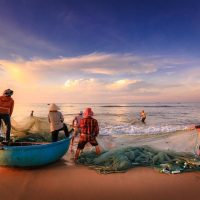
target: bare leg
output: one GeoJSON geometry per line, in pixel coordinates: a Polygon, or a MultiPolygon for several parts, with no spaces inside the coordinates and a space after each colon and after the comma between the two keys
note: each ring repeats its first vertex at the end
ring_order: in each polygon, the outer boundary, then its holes
{"type": "Polygon", "coordinates": [[[73,146],[75,137],[73,136],[72,135],[71,144],[71,150],[70,148],[71,152],[73,152],[73,146]]]}
{"type": "Polygon", "coordinates": [[[75,155],[75,160],[76,162],[78,158],[80,153],[80,149],[77,149],[75,155]]]}
{"type": "Polygon", "coordinates": [[[72,134],[71,145],[71,152],[73,152],[73,148],[75,137],[77,136],[78,132],[78,130],[76,126],[75,128],[71,129],[75,132],[72,134]]]}
{"type": "Polygon", "coordinates": [[[97,155],[100,154],[100,149],[98,145],[94,148],[96,149],[96,153],[97,155]]]}

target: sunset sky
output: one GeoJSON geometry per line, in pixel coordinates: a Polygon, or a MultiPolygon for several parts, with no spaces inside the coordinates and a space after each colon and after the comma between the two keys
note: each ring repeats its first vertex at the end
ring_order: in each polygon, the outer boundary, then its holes
{"type": "Polygon", "coordinates": [[[200,0],[194,0],[0,0],[0,91],[9,88],[14,90],[13,98],[18,102],[33,102],[94,103],[107,103],[162,102],[199,102],[200,96],[200,0]]]}

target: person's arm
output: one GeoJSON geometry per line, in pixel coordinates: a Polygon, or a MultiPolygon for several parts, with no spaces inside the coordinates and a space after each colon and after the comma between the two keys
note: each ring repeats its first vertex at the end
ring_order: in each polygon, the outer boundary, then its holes
{"type": "Polygon", "coordinates": [[[14,107],[14,101],[13,99],[11,104],[10,111],[10,117],[12,115],[14,107]]]}
{"type": "Polygon", "coordinates": [[[50,117],[48,113],[48,118],[49,124],[51,122],[50,119],[50,117]]]}
{"type": "Polygon", "coordinates": [[[64,118],[61,112],[60,113],[60,118],[61,122],[64,122],[64,118]]]}
{"type": "Polygon", "coordinates": [[[73,127],[74,126],[77,126],[77,121],[78,123],[77,118],[78,117],[75,117],[72,122],[73,127]],[[75,122],[76,122],[76,123],[75,124],[75,122]]]}
{"type": "Polygon", "coordinates": [[[191,126],[185,129],[185,130],[189,130],[190,131],[196,129],[200,129],[200,125],[191,125],[191,126]]]}
{"type": "Polygon", "coordinates": [[[95,132],[95,136],[98,136],[99,132],[99,128],[98,123],[96,120],[95,132]]]}

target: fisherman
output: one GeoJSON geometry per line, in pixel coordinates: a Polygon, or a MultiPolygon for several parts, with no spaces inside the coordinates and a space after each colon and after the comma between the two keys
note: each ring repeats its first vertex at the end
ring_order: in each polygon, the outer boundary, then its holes
{"type": "Polygon", "coordinates": [[[145,123],[146,118],[146,114],[143,109],[140,114],[140,118],[143,123],[145,123]]]}
{"type": "Polygon", "coordinates": [[[13,95],[13,91],[10,89],[8,89],[3,92],[3,96],[0,96],[0,128],[2,125],[2,119],[6,126],[6,141],[9,142],[10,140],[11,124],[11,116],[13,112],[14,105],[14,101],[11,96],[13,95]]]}
{"type": "Polygon", "coordinates": [[[59,132],[63,130],[65,134],[66,137],[68,138],[70,134],[73,130],[72,128],[69,132],[67,126],[64,122],[64,119],[62,113],[57,110],[61,110],[60,109],[57,105],[53,103],[53,104],[50,105],[49,111],[48,118],[50,125],[50,129],[52,136],[52,142],[56,142],[58,140],[58,136],[59,132]]]}
{"type": "Polygon", "coordinates": [[[96,152],[96,154],[100,154],[100,149],[97,142],[96,137],[98,136],[99,132],[99,128],[97,120],[92,117],[94,113],[93,112],[91,108],[86,108],[85,112],[84,113],[84,117],[85,118],[81,119],[80,124],[81,131],[79,140],[78,145],[75,156],[75,162],[78,158],[81,150],[83,150],[85,146],[88,142],[93,146],[95,146],[96,152]]]}
{"type": "Polygon", "coordinates": [[[33,116],[34,111],[32,109],[30,116],[30,117],[34,117],[33,116]]]}
{"type": "MultiPolygon", "coordinates": [[[[186,130],[191,130],[189,131],[194,130],[196,129],[198,133],[197,137],[199,138],[200,136],[200,125],[193,125],[190,127],[186,128],[186,130]]],[[[197,154],[200,156],[200,146],[197,142],[197,146],[198,150],[197,154]]],[[[198,143],[198,138],[197,141],[198,143]]]]}
{"type": "Polygon", "coordinates": [[[81,110],[77,116],[76,115],[72,122],[72,125],[74,129],[74,132],[72,136],[71,143],[71,153],[73,150],[73,146],[75,137],[79,134],[81,130],[80,127],[80,122],[83,117],[83,113],[81,110]]]}

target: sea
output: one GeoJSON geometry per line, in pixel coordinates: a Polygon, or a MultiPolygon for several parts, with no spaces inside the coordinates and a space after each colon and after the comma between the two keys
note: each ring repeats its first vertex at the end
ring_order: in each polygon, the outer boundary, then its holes
{"type": "MultiPolygon", "coordinates": [[[[58,105],[64,116],[66,124],[70,125],[75,116],[81,111],[84,111],[86,107],[91,107],[94,113],[94,117],[98,120],[100,131],[97,140],[102,153],[99,157],[94,157],[94,147],[88,144],[80,156],[80,163],[84,165],[89,165],[94,167],[98,165],[98,169],[103,173],[117,172],[126,170],[135,166],[155,166],[164,173],[178,173],[189,170],[190,171],[200,169],[199,148],[200,138],[197,130],[188,130],[189,127],[200,124],[200,103],[140,103],[118,104],[111,103],[75,104],[63,103],[58,105]],[[143,109],[147,114],[146,122],[145,124],[140,121],[140,113],[143,109]]],[[[20,122],[26,124],[26,119],[28,124],[34,120],[36,129],[44,122],[48,126],[47,116],[50,104],[45,103],[40,104],[16,104],[14,109],[13,118],[16,123],[20,128],[20,122]],[[32,110],[34,111],[34,117],[29,117],[32,110]]],[[[46,141],[50,141],[51,134],[39,132],[39,128],[37,133],[31,132],[25,132],[25,135],[18,135],[19,133],[13,134],[13,137],[22,141],[40,141],[41,136],[46,141]],[[27,140],[21,140],[25,138],[27,140]]],[[[74,143],[70,146],[70,150],[65,157],[68,164],[70,163],[74,164],[74,152],[76,151],[79,137],[76,137],[74,143]]]]}
{"type": "MultiPolygon", "coordinates": [[[[60,111],[63,113],[66,123],[70,125],[75,116],[81,111],[84,111],[86,107],[91,107],[94,113],[94,116],[98,121],[100,129],[100,135],[131,135],[154,134],[159,134],[179,131],[184,130],[193,125],[200,124],[200,103],[130,103],[126,104],[112,103],[97,103],[89,104],[81,103],[77,104],[73,103],[60,103],[56,104],[60,107],[60,111]],[[140,120],[140,113],[143,109],[147,114],[146,122],[144,125],[140,120]]],[[[49,104],[45,103],[38,103],[36,104],[16,104],[14,109],[13,118],[17,121],[22,120],[29,116],[32,110],[34,111],[34,116],[43,117],[47,117],[48,114],[49,104]]]]}

